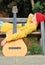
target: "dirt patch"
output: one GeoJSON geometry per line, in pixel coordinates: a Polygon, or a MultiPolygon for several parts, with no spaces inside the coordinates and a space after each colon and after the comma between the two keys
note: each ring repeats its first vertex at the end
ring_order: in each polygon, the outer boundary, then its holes
{"type": "Polygon", "coordinates": [[[0,12],[0,17],[9,17],[9,14],[5,12],[1,11],[0,12]]]}

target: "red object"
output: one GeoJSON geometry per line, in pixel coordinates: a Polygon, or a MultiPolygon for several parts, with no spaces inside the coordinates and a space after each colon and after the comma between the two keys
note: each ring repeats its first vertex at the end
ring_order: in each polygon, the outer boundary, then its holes
{"type": "Polygon", "coordinates": [[[45,21],[45,15],[38,12],[36,13],[36,17],[37,23],[39,23],[45,21]]]}

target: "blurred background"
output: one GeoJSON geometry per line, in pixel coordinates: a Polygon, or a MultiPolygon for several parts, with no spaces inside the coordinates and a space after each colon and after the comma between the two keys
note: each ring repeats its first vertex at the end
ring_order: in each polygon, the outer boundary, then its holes
{"type": "Polygon", "coordinates": [[[2,16],[7,17],[12,17],[12,7],[15,5],[17,5],[18,9],[17,17],[26,17],[30,14],[28,13],[34,13],[38,11],[45,14],[45,0],[0,0],[0,18],[2,16]],[[3,15],[1,15],[1,14],[2,14],[3,15]]]}

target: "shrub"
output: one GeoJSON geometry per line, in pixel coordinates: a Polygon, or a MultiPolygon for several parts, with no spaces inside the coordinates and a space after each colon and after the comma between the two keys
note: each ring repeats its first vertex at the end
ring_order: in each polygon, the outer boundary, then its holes
{"type": "Polygon", "coordinates": [[[45,14],[45,3],[43,3],[39,1],[35,3],[33,8],[32,9],[34,13],[36,12],[40,12],[45,14]]]}
{"type": "Polygon", "coordinates": [[[32,55],[35,54],[42,54],[42,46],[41,46],[38,44],[32,43],[32,45],[31,43],[28,49],[28,50],[32,55]]]}

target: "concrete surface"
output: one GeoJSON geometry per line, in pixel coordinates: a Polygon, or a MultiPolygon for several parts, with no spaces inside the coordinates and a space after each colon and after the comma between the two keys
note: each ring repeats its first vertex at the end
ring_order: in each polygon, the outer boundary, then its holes
{"type": "Polygon", "coordinates": [[[36,55],[31,56],[33,55],[29,56],[24,56],[20,57],[22,56],[18,57],[13,57],[12,55],[12,57],[0,56],[0,65],[45,65],[45,56],[39,55],[34,56],[36,55]]]}

